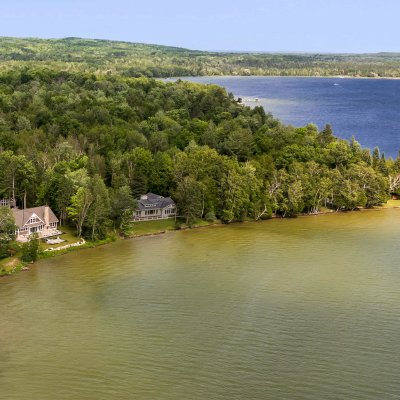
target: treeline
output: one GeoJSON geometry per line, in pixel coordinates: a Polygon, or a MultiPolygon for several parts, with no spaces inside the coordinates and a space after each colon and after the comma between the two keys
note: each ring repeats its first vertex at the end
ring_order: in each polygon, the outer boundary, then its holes
{"type": "Polygon", "coordinates": [[[358,206],[369,207],[386,202],[390,191],[395,193],[400,185],[400,160],[385,160],[377,148],[372,153],[353,140],[349,142],[335,138],[329,125],[321,131],[313,124],[300,128],[284,125],[260,107],[250,108],[237,103],[223,88],[213,85],[200,85],[181,81],[165,83],[153,79],[101,76],[33,69],[0,73],[0,197],[10,198],[14,186],[17,204],[30,206],[48,204],[63,222],[74,223],[78,233],[94,239],[104,237],[111,228],[124,232],[129,231],[136,197],[149,191],[176,199],[180,215],[190,224],[197,218],[220,219],[226,223],[238,220],[267,218],[273,215],[294,216],[300,213],[314,213],[325,207],[336,209],[353,209],[358,206]]]}
{"type": "Polygon", "coordinates": [[[122,75],[130,77],[166,77],[216,75],[259,75],[282,76],[331,76],[335,75],[373,77],[400,77],[400,53],[359,54],[291,54],[269,53],[229,53],[197,51],[173,47],[102,40],[94,40],[74,38],[56,39],[28,39],[0,37],[0,71],[13,70],[23,67],[36,68],[50,67],[56,70],[65,70],[71,72],[122,75]]]}

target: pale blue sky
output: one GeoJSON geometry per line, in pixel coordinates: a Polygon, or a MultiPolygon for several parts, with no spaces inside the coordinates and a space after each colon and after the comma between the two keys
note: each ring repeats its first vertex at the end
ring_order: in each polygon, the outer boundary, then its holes
{"type": "Polygon", "coordinates": [[[208,50],[290,51],[357,52],[400,51],[400,0],[202,0],[196,1],[182,0],[20,0],[2,0],[0,6],[0,36],[56,38],[71,36],[120,40],[136,42],[153,43],[208,50]]]}

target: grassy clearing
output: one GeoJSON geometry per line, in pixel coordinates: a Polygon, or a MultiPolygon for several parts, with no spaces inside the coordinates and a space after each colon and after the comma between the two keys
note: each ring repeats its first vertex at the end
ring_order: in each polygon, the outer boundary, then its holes
{"type": "Polygon", "coordinates": [[[195,221],[194,224],[192,224],[191,228],[195,228],[208,226],[212,225],[221,224],[220,220],[210,221],[199,219],[195,221]]]}
{"type": "MultiPolygon", "coordinates": [[[[86,243],[82,245],[74,247],[75,246],[71,247],[57,251],[53,251],[41,252],[39,255],[39,259],[43,259],[50,258],[60,255],[85,249],[89,248],[93,248],[102,245],[107,244],[113,242],[117,240],[117,236],[113,235],[106,238],[106,239],[95,241],[86,241],[86,243]]],[[[63,244],[65,245],[65,241],[63,244]]]]}
{"type": "MultiPolygon", "coordinates": [[[[133,227],[132,233],[129,237],[135,237],[162,233],[179,229],[185,229],[189,228],[185,223],[184,219],[178,217],[177,220],[173,219],[160,220],[148,221],[134,222],[133,227]]],[[[211,222],[204,220],[198,219],[192,224],[190,228],[195,228],[213,225],[220,222],[218,221],[211,222]]]]}
{"type": "Polygon", "coordinates": [[[64,234],[59,235],[60,238],[65,240],[65,241],[59,244],[53,244],[53,245],[46,243],[46,240],[44,239],[41,240],[41,245],[40,250],[43,251],[46,249],[51,248],[53,249],[61,247],[66,245],[75,243],[79,241],[80,240],[75,234],[75,233],[74,229],[68,226],[63,226],[59,228],[63,233],[64,234]]]}
{"type": "Polygon", "coordinates": [[[163,220],[145,221],[138,222],[134,222],[133,227],[132,233],[131,237],[148,235],[162,233],[162,232],[175,230],[175,219],[167,219],[163,220]]]}
{"type": "Polygon", "coordinates": [[[6,257],[8,258],[1,259],[0,262],[0,277],[10,275],[21,270],[26,264],[23,262],[17,257],[6,257]]]}
{"type": "Polygon", "coordinates": [[[387,203],[382,206],[382,208],[399,208],[400,206],[400,200],[389,200],[387,203]]]}

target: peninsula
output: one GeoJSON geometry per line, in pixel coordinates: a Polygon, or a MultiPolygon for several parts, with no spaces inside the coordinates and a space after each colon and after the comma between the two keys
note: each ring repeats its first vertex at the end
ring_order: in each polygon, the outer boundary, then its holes
{"type": "MultiPolygon", "coordinates": [[[[350,142],[335,137],[329,124],[322,130],[312,124],[302,127],[286,126],[258,105],[252,108],[243,105],[224,89],[215,85],[202,85],[182,81],[164,82],[132,73],[132,61],[146,68],[148,58],[156,62],[161,57],[161,69],[152,75],[163,75],[162,67],[170,55],[186,57],[188,52],[180,49],[115,42],[76,39],[48,40],[2,38],[0,54],[0,197],[2,204],[2,257],[23,253],[26,260],[36,259],[32,254],[43,249],[28,243],[21,246],[14,243],[12,232],[28,235],[60,226],[60,230],[76,236],[75,242],[85,239],[88,246],[99,241],[106,241],[117,235],[133,236],[144,219],[153,219],[159,216],[172,217],[177,226],[191,226],[201,221],[230,223],[236,221],[268,219],[274,216],[288,217],[327,210],[349,210],[380,205],[400,193],[400,159],[386,159],[377,147],[372,151],[363,147],[353,138],[350,142]],[[10,203],[19,209],[51,210],[55,219],[48,224],[37,213],[31,215],[34,226],[22,219],[16,225],[9,210],[10,203]],[[142,204],[137,202],[147,193],[166,202],[142,204]],[[112,61],[116,68],[108,69],[112,61]]],[[[59,241],[57,236],[51,240],[53,244],[59,241]]]]}

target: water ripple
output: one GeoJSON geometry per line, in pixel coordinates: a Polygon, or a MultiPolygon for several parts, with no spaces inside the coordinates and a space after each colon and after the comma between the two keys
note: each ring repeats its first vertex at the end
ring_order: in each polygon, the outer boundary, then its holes
{"type": "Polygon", "coordinates": [[[266,399],[283,400],[292,399],[323,400],[351,399],[374,400],[397,399],[400,391],[400,255],[397,251],[400,210],[387,211],[239,225],[184,232],[141,240],[126,241],[41,262],[29,272],[0,281],[1,317],[0,322],[0,400],[107,399],[266,399]]]}

